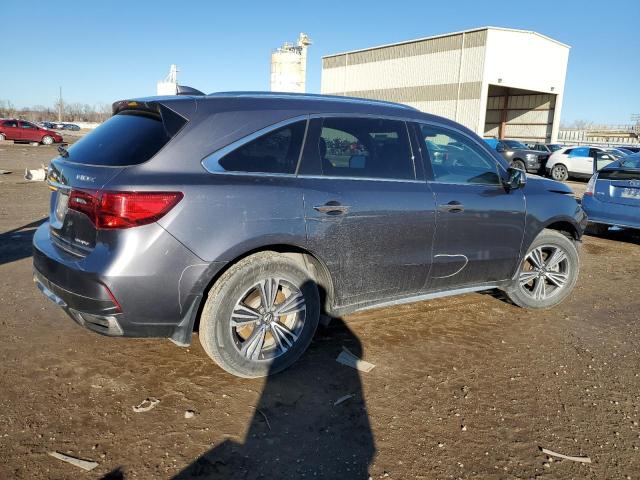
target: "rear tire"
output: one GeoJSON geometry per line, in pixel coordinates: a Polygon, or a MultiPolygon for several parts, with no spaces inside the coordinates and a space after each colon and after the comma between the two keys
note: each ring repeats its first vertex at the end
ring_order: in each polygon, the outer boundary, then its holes
{"type": "Polygon", "coordinates": [[[6,140],[6,136],[4,134],[0,134],[0,142],[4,141],[6,140]]]}
{"type": "Polygon", "coordinates": [[[511,164],[512,167],[526,172],[526,167],[523,161],[519,160],[513,160],[511,164]]]}
{"type": "Polygon", "coordinates": [[[548,309],[562,302],[572,291],[577,281],[580,267],[580,260],[575,243],[560,232],[544,229],[532,243],[520,266],[516,278],[511,287],[504,291],[511,301],[520,307],[532,309],[548,309]]]}
{"type": "Polygon", "coordinates": [[[566,166],[562,164],[557,164],[552,167],[551,172],[551,178],[557,181],[565,181],[567,180],[569,176],[568,174],[568,170],[566,166]]]}
{"type": "Polygon", "coordinates": [[[201,315],[199,333],[200,342],[207,353],[221,368],[234,375],[246,378],[262,377],[282,371],[295,362],[308,347],[318,326],[320,310],[320,300],[317,285],[307,270],[290,257],[274,252],[262,252],[247,257],[231,267],[217,280],[209,294],[201,315]]]}
{"type": "Polygon", "coordinates": [[[50,145],[54,143],[54,139],[50,136],[48,135],[46,135],[42,138],[41,143],[45,145],[50,145]]]}

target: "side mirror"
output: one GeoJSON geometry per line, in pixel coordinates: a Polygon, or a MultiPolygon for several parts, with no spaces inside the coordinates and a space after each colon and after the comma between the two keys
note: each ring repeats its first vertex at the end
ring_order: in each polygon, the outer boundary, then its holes
{"type": "Polygon", "coordinates": [[[516,168],[510,167],[507,172],[508,178],[505,185],[511,190],[519,189],[524,187],[526,183],[526,173],[522,170],[516,168]]]}
{"type": "Polygon", "coordinates": [[[505,150],[504,146],[503,146],[500,144],[499,143],[496,147],[496,151],[500,153],[503,153],[505,150]]]}

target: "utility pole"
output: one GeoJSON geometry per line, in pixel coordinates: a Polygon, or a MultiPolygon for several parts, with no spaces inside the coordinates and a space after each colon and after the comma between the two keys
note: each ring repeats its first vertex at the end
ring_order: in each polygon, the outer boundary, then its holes
{"type": "Polygon", "coordinates": [[[58,110],[58,122],[62,122],[62,118],[64,110],[64,105],[62,97],[62,88],[60,85],[59,89],[59,93],[58,110]]]}

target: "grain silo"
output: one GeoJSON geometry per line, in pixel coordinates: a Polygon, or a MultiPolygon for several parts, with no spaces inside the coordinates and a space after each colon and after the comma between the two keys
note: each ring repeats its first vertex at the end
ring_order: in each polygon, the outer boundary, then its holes
{"type": "Polygon", "coordinates": [[[283,46],[274,51],[271,56],[271,91],[284,92],[304,93],[306,88],[306,71],[307,49],[311,42],[308,36],[301,32],[296,45],[284,42],[283,46]]]}

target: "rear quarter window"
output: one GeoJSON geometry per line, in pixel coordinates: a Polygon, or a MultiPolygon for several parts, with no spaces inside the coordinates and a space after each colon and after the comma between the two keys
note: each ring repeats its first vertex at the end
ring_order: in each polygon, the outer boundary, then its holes
{"type": "MultiPolygon", "coordinates": [[[[130,111],[125,111],[115,115],[96,129],[74,144],[68,150],[69,156],[64,160],[76,163],[103,166],[127,166],[141,164],[153,157],[172,137],[172,133],[178,132],[176,128],[169,130],[160,117],[142,112],[130,111]]],[[[182,119],[182,125],[187,121],[182,119]]],[[[173,114],[172,118],[177,115],[173,114]]]]}

